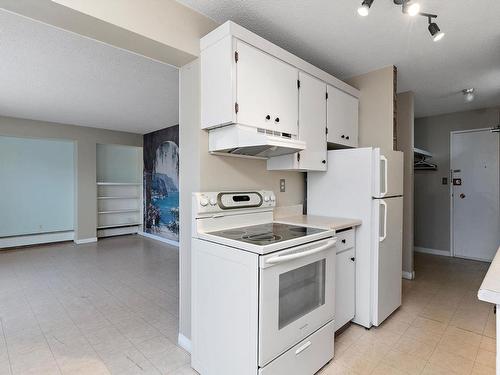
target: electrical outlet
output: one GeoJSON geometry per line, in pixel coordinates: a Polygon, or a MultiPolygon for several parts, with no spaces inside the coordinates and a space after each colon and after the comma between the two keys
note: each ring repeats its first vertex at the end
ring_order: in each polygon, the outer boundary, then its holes
{"type": "Polygon", "coordinates": [[[286,190],[286,184],[285,179],[280,179],[280,192],[285,192],[286,190]]]}

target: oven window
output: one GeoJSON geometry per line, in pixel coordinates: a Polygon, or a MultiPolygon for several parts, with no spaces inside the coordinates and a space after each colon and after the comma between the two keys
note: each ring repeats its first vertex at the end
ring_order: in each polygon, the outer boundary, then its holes
{"type": "Polygon", "coordinates": [[[325,273],[326,259],[321,260],[292,270],[282,274],[279,277],[279,330],[291,323],[319,307],[325,304],[325,273]]]}

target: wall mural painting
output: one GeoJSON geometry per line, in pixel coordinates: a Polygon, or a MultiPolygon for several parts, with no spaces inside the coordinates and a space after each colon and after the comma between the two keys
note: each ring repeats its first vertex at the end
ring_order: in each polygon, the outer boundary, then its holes
{"type": "Polygon", "coordinates": [[[180,126],[176,125],[144,135],[144,223],[145,232],[178,242],[179,240],[179,127],[180,126]]]}

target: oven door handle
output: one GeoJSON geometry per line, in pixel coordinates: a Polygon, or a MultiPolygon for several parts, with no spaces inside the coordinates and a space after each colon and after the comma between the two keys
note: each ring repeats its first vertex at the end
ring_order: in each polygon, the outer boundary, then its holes
{"type": "Polygon", "coordinates": [[[276,264],[286,262],[292,260],[301,258],[321,252],[333,246],[337,241],[337,237],[335,237],[330,240],[324,245],[319,247],[308,250],[302,252],[285,255],[277,256],[270,258],[265,261],[266,264],[276,264]]]}

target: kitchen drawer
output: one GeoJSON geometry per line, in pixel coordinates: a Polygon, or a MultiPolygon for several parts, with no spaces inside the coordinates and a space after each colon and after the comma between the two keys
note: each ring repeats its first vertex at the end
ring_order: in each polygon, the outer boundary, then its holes
{"type": "Polygon", "coordinates": [[[336,233],[337,241],[336,246],[337,250],[337,254],[343,251],[354,247],[355,245],[355,229],[351,229],[339,232],[336,233]]]}
{"type": "Polygon", "coordinates": [[[334,354],[334,322],[332,321],[321,328],[311,335],[264,367],[259,370],[259,375],[313,375],[332,359],[334,354]]]}

